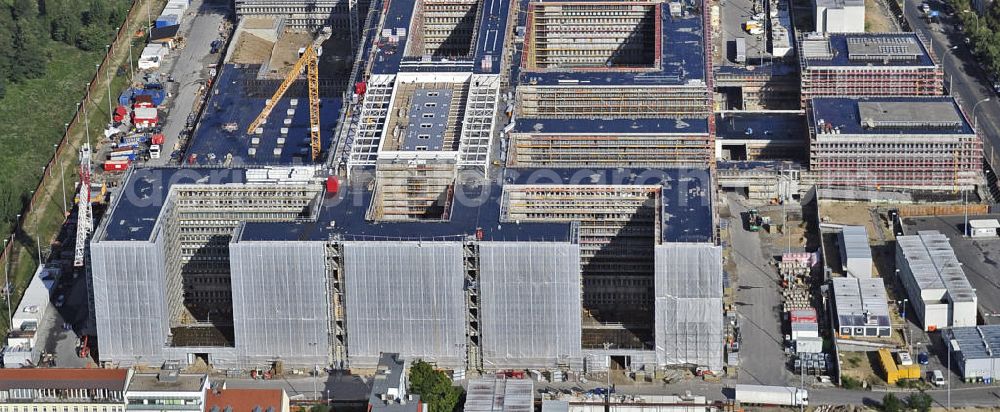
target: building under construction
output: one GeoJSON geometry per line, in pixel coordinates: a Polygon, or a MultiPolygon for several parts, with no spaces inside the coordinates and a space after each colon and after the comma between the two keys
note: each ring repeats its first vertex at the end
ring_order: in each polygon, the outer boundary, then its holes
{"type": "Polygon", "coordinates": [[[349,14],[353,7],[357,7],[358,0],[235,0],[235,10],[238,18],[281,18],[286,27],[294,29],[307,29],[314,30],[324,26],[328,26],[340,29],[347,28],[350,24],[349,14]]]}
{"type": "Polygon", "coordinates": [[[982,143],[953,97],[896,97],[892,98],[814,98],[808,113],[810,139],[810,168],[819,185],[830,186],[918,189],[942,191],[969,190],[981,181],[982,155],[982,143]]]}
{"type": "Polygon", "coordinates": [[[525,27],[517,74],[516,111],[506,129],[510,138],[503,141],[507,165],[514,167],[581,167],[597,165],[601,167],[685,167],[712,163],[713,133],[712,105],[704,51],[705,37],[702,11],[690,2],[667,3],[658,1],[616,2],[592,1],[521,1],[524,10],[517,25],[525,27]]]}
{"type": "Polygon", "coordinates": [[[943,70],[935,55],[919,36],[913,33],[805,33],[799,40],[799,60],[801,72],[801,104],[804,109],[810,99],[820,97],[936,96],[943,95],[943,70]]]}
{"type": "MultiPolygon", "coordinates": [[[[331,168],[314,166],[238,168],[133,169],[93,238],[92,251],[101,360],[122,364],[204,360],[217,367],[249,369],[279,360],[291,366],[373,369],[384,351],[426,360],[445,368],[477,370],[523,369],[591,371],[613,368],[648,371],[695,365],[722,370],[722,255],[716,239],[713,195],[714,149],[710,86],[704,59],[703,9],[692,3],[663,3],[395,0],[376,12],[355,69],[354,98],[337,128],[331,168]],[[562,35],[543,31],[579,29],[610,19],[615,32],[586,53],[535,54],[543,44],[556,45],[562,35]],[[578,10],[559,23],[558,5],[578,10]],[[553,140],[549,150],[534,145],[531,140],[553,140]],[[532,19],[525,33],[514,29],[532,19]]],[[[278,164],[300,164],[293,157],[275,156],[278,164]]]]}

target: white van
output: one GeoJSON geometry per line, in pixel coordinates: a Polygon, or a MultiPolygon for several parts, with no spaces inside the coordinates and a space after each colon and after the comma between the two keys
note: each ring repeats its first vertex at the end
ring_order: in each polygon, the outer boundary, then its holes
{"type": "Polygon", "coordinates": [[[930,374],[930,381],[936,386],[944,386],[946,383],[943,374],[941,370],[933,370],[930,374]]]}
{"type": "Polygon", "coordinates": [[[161,146],[159,145],[151,145],[150,149],[149,150],[150,158],[153,159],[159,159],[161,155],[161,146]]]}

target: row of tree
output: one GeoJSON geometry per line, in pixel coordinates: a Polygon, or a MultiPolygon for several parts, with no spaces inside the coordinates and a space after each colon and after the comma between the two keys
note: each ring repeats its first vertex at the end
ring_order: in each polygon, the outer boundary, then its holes
{"type": "Polygon", "coordinates": [[[15,0],[11,3],[0,2],[0,99],[4,94],[8,83],[44,76],[48,58],[49,42],[55,41],[74,46],[86,51],[97,50],[103,47],[113,35],[116,25],[120,24],[128,10],[129,0],[15,0]]]}
{"type": "Polygon", "coordinates": [[[982,13],[977,12],[969,0],[949,0],[964,27],[965,32],[970,40],[973,51],[981,60],[985,69],[994,77],[1000,74],[1000,2],[991,2],[982,13]]]}

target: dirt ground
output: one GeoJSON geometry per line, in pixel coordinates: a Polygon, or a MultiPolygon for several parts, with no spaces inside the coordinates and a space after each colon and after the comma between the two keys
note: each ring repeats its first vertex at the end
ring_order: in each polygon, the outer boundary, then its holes
{"type": "Polygon", "coordinates": [[[284,77],[299,58],[298,52],[300,48],[306,47],[312,43],[314,35],[303,32],[286,32],[281,35],[275,44],[271,53],[268,68],[271,73],[279,77],[284,77]]]}
{"type": "Polygon", "coordinates": [[[240,35],[232,57],[230,59],[232,63],[241,64],[261,64],[269,59],[273,47],[273,43],[252,34],[245,32],[240,35]]]}
{"type": "MultiPolygon", "coordinates": [[[[891,32],[896,31],[894,24],[884,12],[885,6],[878,3],[885,0],[865,0],[865,32],[891,32]]],[[[896,0],[888,0],[892,1],[896,0]]]]}

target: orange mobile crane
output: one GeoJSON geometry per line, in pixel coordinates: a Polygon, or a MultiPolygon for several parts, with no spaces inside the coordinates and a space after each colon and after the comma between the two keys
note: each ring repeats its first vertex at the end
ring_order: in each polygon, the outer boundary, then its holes
{"type": "Polygon", "coordinates": [[[264,123],[271,112],[287,90],[303,71],[306,71],[308,86],[310,117],[311,157],[313,161],[318,160],[321,150],[318,80],[318,62],[320,51],[320,44],[331,36],[331,29],[325,26],[312,45],[306,47],[300,58],[295,63],[281,84],[270,99],[266,103],[264,108],[247,129],[247,134],[254,134],[259,126],[264,123]]]}

